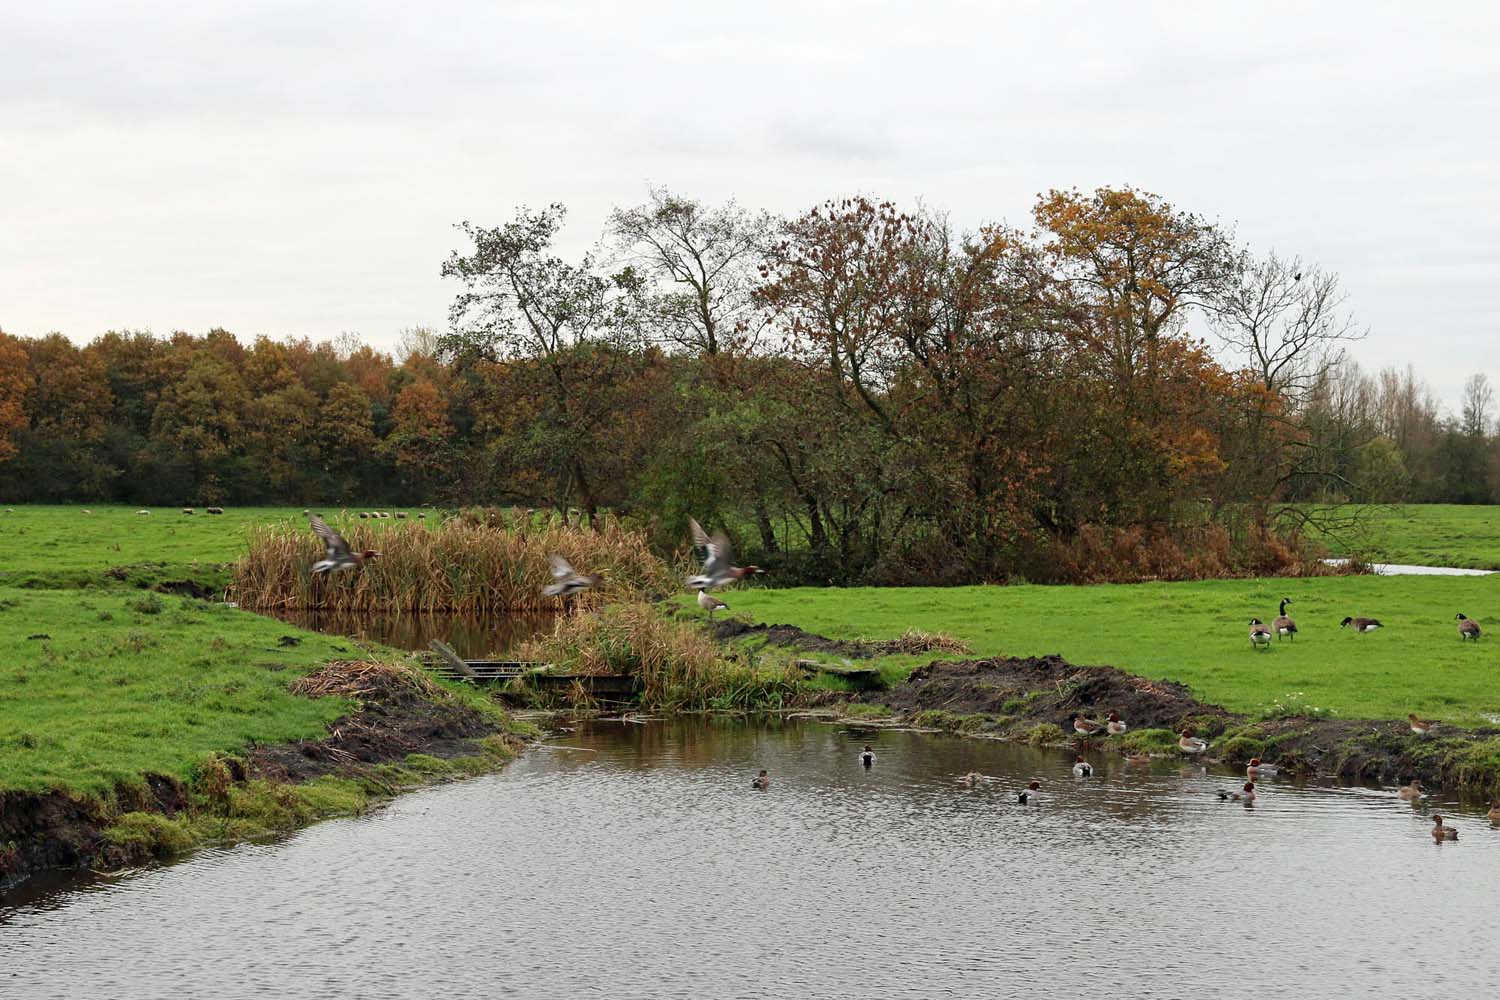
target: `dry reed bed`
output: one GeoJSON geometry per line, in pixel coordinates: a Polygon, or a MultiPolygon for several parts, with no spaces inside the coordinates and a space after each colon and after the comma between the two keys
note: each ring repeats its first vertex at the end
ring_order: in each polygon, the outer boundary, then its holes
{"type": "Polygon", "coordinates": [[[551,662],[563,673],[637,676],[641,683],[641,704],[663,710],[786,708],[797,699],[800,679],[789,660],[781,659],[757,664],[737,652],[727,652],[695,624],[671,619],[645,603],[612,605],[595,614],[571,615],[559,618],[551,634],[530,641],[522,647],[521,658],[551,662]]]}
{"type": "Polygon", "coordinates": [[[597,532],[552,525],[491,526],[454,518],[437,525],[409,522],[366,522],[337,519],[331,522],[355,550],[377,550],[381,555],[356,571],[313,577],[309,567],[324,554],[321,544],[306,526],[270,525],[250,529],[247,555],[236,564],[229,597],[247,609],[320,609],[349,612],[418,612],[487,614],[523,611],[556,611],[568,605],[569,599],[543,596],[542,589],[552,582],[548,555],[558,551],[580,572],[604,575],[604,584],[580,599],[589,604],[664,594],[681,585],[675,572],[651,552],[643,535],[610,523],[597,532]]]}

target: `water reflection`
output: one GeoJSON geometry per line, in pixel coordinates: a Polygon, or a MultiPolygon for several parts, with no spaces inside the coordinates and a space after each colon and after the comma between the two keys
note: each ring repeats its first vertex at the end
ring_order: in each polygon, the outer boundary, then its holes
{"type": "Polygon", "coordinates": [[[514,653],[524,641],[552,629],[555,619],[553,614],[518,614],[484,617],[389,613],[362,614],[311,610],[278,609],[262,612],[292,625],[317,632],[373,641],[404,650],[427,650],[430,639],[446,641],[462,657],[478,659],[488,657],[503,658],[514,653]]]}
{"type": "Polygon", "coordinates": [[[1413,809],[1389,791],[1320,789],[1270,781],[1252,810],[1213,796],[1235,778],[1169,759],[1144,766],[1098,754],[1096,777],[1074,779],[1071,753],[935,735],[778,721],[751,724],[718,719],[585,725],[494,776],[414,794],[367,818],[319,825],[277,845],[246,845],[7,911],[0,907],[0,995],[11,996],[428,996],[442,996],[787,997],[1075,996],[1100,990],[1131,997],[1309,997],[1447,991],[1470,996],[1498,981],[1486,911],[1500,867],[1500,835],[1470,810],[1444,806],[1464,837],[1458,844],[1433,845],[1427,807],[1413,809]],[[1447,918],[1415,942],[1412,919],[1437,901],[1447,918]],[[1033,777],[1043,783],[1039,805],[1019,807],[1014,794],[1033,777]],[[751,792],[750,777],[763,766],[774,780],[767,793],[751,792]],[[972,790],[956,782],[971,769],[993,779],[972,790]],[[877,764],[861,768],[857,750],[870,741],[877,764]]]}

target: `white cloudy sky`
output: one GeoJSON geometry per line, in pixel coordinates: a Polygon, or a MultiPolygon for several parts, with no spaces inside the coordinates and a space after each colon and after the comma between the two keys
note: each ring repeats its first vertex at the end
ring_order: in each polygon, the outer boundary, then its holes
{"type": "Polygon", "coordinates": [[[1340,273],[1370,337],[1358,350],[1371,367],[1413,361],[1450,405],[1468,373],[1483,369],[1500,382],[1500,4],[880,3],[347,3],[98,3],[11,3],[0,12],[0,326],[15,334],[60,330],[81,341],[114,327],[328,337],[347,330],[387,347],[404,326],[443,323],[451,290],[437,276],[460,219],[496,224],[517,205],[562,201],[572,209],[568,251],[592,244],[611,205],[640,201],[649,183],[790,213],[831,195],[859,192],[946,208],[963,225],[999,218],[1022,224],[1039,190],[1130,183],[1233,225],[1253,247],[1300,253],[1340,273]]]}

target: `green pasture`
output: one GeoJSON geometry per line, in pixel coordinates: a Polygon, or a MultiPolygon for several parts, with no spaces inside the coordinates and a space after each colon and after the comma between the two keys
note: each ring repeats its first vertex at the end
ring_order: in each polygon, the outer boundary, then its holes
{"type": "MultiPolygon", "coordinates": [[[[1385,577],[1363,576],[1124,585],[929,588],[741,589],[722,593],[734,613],[758,622],[792,624],[833,638],[890,639],[910,629],[951,634],[970,643],[976,655],[1035,655],[1058,653],[1078,664],[1112,666],[1147,677],[1177,680],[1190,685],[1199,697],[1241,713],[1277,715],[1316,710],[1348,718],[1400,719],[1410,712],[1464,724],[1484,724],[1500,716],[1500,577],[1385,577]],[[1253,651],[1248,640],[1249,619],[1273,620],[1281,597],[1288,597],[1300,631],[1296,640],[1276,643],[1269,652],[1253,651]],[[1487,632],[1478,643],[1459,641],[1454,615],[1460,611],[1482,622],[1487,632]],[[1373,634],[1357,634],[1338,625],[1345,615],[1379,618],[1388,626],[1373,634]]],[[[901,657],[883,668],[900,676],[931,657],[901,657]]]]}
{"type": "Polygon", "coordinates": [[[1354,515],[1354,527],[1319,539],[1333,554],[1343,556],[1356,554],[1373,561],[1402,564],[1500,570],[1500,506],[1426,504],[1398,506],[1355,506],[1343,508],[1340,516],[1354,515]]]}

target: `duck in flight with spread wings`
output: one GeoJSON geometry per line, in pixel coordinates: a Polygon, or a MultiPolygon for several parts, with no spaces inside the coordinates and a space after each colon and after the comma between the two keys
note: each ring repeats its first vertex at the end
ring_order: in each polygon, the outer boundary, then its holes
{"type": "Polygon", "coordinates": [[[368,561],[379,557],[380,553],[374,550],[352,551],[346,540],[329,526],[319,515],[313,514],[310,520],[310,525],[314,533],[324,542],[326,549],[325,558],[313,564],[310,571],[314,574],[320,574],[360,568],[368,561]]]}
{"type": "Polygon", "coordinates": [[[689,521],[693,544],[705,551],[705,560],[700,573],[686,579],[686,583],[689,588],[702,591],[724,586],[763,572],[759,567],[753,565],[738,567],[732,565],[733,553],[727,537],[721,530],[710,537],[696,520],[690,517],[689,521]]]}

